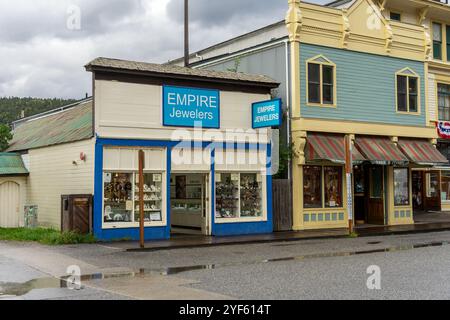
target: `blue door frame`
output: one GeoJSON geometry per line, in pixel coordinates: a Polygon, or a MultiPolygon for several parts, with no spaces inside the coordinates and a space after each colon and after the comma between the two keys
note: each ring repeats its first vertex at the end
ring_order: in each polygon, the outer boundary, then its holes
{"type": "Polygon", "coordinates": [[[161,240],[170,238],[171,222],[170,186],[171,170],[171,156],[173,147],[193,147],[197,148],[210,149],[211,155],[211,231],[213,236],[224,236],[250,234],[261,234],[273,232],[272,193],[272,176],[268,173],[266,177],[267,191],[267,221],[257,222],[215,223],[215,150],[233,147],[236,151],[237,149],[254,150],[258,149],[266,151],[267,165],[267,173],[271,172],[271,144],[262,144],[236,143],[232,144],[204,142],[198,143],[189,143],[177,141],[135,140],[107,139],[97,138],[95,147],[94,192],[94,206],[93,229],[95,237],[102,241],[109,241],[117,239],[122,239],[139,240],[139,228],[134,227],[128,228],[103,229],[103,214],[102,210],[103,202],[103,153],[104,147],[139,147],[146,148],[155,147],[166,148],[166,169],[167,225],[163,227],[145,227],[145,240],[161,240]]]}

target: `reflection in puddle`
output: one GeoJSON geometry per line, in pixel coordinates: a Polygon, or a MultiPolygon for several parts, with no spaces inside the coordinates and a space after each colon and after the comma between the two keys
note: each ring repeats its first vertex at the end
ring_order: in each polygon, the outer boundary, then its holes
{"type": "MultiPolygon", "coordinates": [[[[312,254],[290,257],[269,259],[254,261],[234,262],[217,264],[212,264],[188,266],[154,269],[141,269],[137,272],[109,273],[99,273],[81,276],[81,282],[119,278],[132,278],[150,276],[169,276],[192,271],[211,270],[227,267],[245,266],[259,264],[293,261],[300,261],[308,259],[339,257],[345,257],[368,254],[381,253],[387,253],[417,249],[422,248],[447,246],[450,242],[434,242],[411,245],[407,245],[370,250],[312,254]]],[[[24,283],[4,283],[0,282],[0,297],[17,297],[22,296],[36,289],[41,289],[68,288],[67,276],[62,278],[44,278],[34,279],[24,283]]]]}

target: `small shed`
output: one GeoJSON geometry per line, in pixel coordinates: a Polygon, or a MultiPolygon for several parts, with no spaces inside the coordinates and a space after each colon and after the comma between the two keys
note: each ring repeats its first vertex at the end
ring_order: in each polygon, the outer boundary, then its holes
{"type": "Polygon", "coordinates": [[[0,153],[0,228],[12,228],[19,227],[24,225],[24,217],[23,213],[26,196],[26,191],[27,177],[29,173],[25,166],[20,154],[14,153],[0,153]]]}

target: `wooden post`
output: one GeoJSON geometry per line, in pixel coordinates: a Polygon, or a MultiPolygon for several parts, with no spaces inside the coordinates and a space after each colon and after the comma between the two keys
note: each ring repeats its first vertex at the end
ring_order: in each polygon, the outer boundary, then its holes
{"type": "Polygon", "coordinates": [[[144,171],[145,155],[143,150],[139,150],[139,186],[138,184],[139,190],[139,205],[140,217],[139,221],[140,231],[140,248],[144,248],[145,246],[145,239],[144,218],[145,211],[144,204],[144,171]]]}
{"type": "Polygon", "coordinates": [[[350,135],[345,135],[345,162],[346,174],[347,196],[347,207],[349,222],[349,233],[352,234],[354,230],[354,224],[353,203],[353,199],[352,176],[353,170],[352,147],[352,141],[350,135]]]}

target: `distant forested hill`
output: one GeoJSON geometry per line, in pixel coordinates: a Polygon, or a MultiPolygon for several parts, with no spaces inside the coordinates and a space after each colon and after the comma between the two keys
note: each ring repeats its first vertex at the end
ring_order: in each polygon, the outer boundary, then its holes
{"type": "Polygon", "coordinates": [[[0,124],[10,124],[11,122],[19,119],[21,115],[21,111],[23,110],[25,114],[25,117],[27,117],[56,108],[75,102],[77,100],[69,100],[53,98],[54,99],[27,98],[9,97],[0,97],[0,124]]]}

